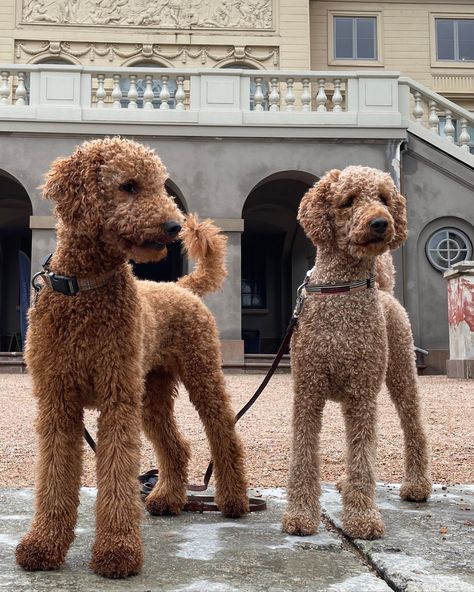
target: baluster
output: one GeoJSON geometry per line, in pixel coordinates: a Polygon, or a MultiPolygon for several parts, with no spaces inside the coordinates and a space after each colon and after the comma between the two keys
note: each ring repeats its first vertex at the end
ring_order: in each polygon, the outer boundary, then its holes
{"type": "Polygon", "coordinates": [[[437,105],[435,101],[431,100],[429,103],[429,116],[428,121],[430,128],[433,133],[438,134],[439,132],[439,118],[437,114],[437,105]]]}
{"type": "Polygon", "coordinates": [[[279,105],[280,97],[278,87],[278,78],[271,78],[271,91],[269,95],[269,105],[270,103],[269,111],[279,111],[279,105]]]}
{"type": "Polygon", "coordinates": [[[470,152],[470,149],[469,144],[471,139],[467,128],[468,128],[467,120],[463,118],[460,120],[461,132],[459,136],[459,143],[461,148],[467,152],[470,152]]]}
{"type": "Polygon", "coordinates": [[[295,104],[295,97],[293,93],[294,78],[288,78],[286,81],[287,88],[285,98],[286,107],[285,108],[286,111],[294,111],[295,109],[294,102],[295,104]]]}
{"type": "Polygon", "coordinates": [[[455,128],[452,122],[452,112],[449,110],[445,110],[445,117],[446,119],[444,131],[446,138],[447,141],[454,144],[455,128]]]}
{"type": "Polygon", "coordinates": [[[310,81],[309,78],[303,78],[302,81],[303,90],[301,95],[302,111],[306,112],[311,110],[311,95],[309,91],[309,85],[310,81]]]}
{"type": "Polygon", "coordinates": [[[106,76],[102,74],[98,74],[97,77],[98,83],[98,87],[96,92],[97,106],[99,108],[105,108],[105,104],[106,92],[104,83],[105,77],[106,76]]]}
{"type": "Polygon", "coordinates": [[[257,111],[264,111],[263,103],[264,101],[264,95],[262,91],[262,78],[258,77],[259,78],[255,78],[256,88],[254,96],[254,110],[257,111]]]}
{"type": "Polygon", "coordinates": [[[322,78],[318,80],[319,89],[316,98],[317,112],[327,112],[326,104],[327,100],[327,96],[325,92],[325,80],[326,79],[322,78]]]}
{"type": "Polygon", "coordinates": [[[413,111],[413,115],[415,119],[415,121],[421,125],[424,113],[424,111],[421,100],[421,93],[417,91],[417,92],[414,93],[414,97],[415,105],[413,111]]]}
{"type": "Polygon", "coordinates": [[[138,97],[137,84],[136,86],[137,76],[135,75],[129,75],[130,83],[130,88],[127,95],[129,101],[128,105],[128,109],[138,109],[137,101],[138,97]]]}
{"type": "Polygon", "coordinates": [[[183,111],[185,109],[184,104],[185,97],[184,84],[184,76],[178,76],[176,80],[177,84],[177,89],[175,95],[175,99],[176,103],[175,110],[179,111],[183,111]]]}
{"type": "Polygon", "coordinates": [[[112,107],[116,109],[122,108],[121,101],[123,97],[122,90],[120,85],[121,81],[121,76],[118,74],[113,75],[114,86],[111,95],[113,102],[112,107]]]}
{"type": "Polygon", "coordinates": [[[17,73],[18,82],[17,87],[15,93],[15,104],[18,106],[25,106],[26,104],[27,92],[25,84],[26,73],[22,72],[17,73]]]}
{"type": "Polygon", "coordinates": [[[341,112],[342,110],[342,106],[343,98],[341,92],[341,79],[335,79],[334,82],[334,91],[332,99],[333,107],[333,112],[341,112]]]}
{"type": "Polygon", "coordinates": [[[154,108],[153,103],[154,95],[152,86],[153,80],[152,75],[145,75],[146,86],[144,91],[143,98],[144,103],[143,105],[144,109],[148,109],[149,110],[154,108]]]}
{"type": "Polygon", "coordinates": [[[168,83],[169,77],[165,75],[161,76],[162,86],[160,96],[161,103],[160,108],[162,110],[169,110],[169,106],[168,101],[170,97],[170,95],[168,87],[168,83]]]}
{"type": "Polygon", "coordinates": [[[9,104],[10,89],[9,86],[9,71],[2,71],[0,75],[1,76],[0,91],[0,106],[8,106],[9,104]]]}

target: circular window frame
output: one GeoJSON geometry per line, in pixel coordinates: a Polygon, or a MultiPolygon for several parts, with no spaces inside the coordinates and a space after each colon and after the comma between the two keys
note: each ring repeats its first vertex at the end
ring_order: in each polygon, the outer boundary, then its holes
{"type": "MultiPolygon", "coordinates": [[[[462,239],[465,245],[466,253],[466,257],[460,261],[471,260],[473,253],[473,245],[471,240],[467,233],[455,227],[449,226],[441,227],[432,232],[426,242],[425,247],[425,253],[428,260],[432,267],[438,271],[443,273],[451,268],[451,259],[449,256],[449,246],[448,249],[448,266],[446,267],[441,266],[432,256],[432,251],[439,253],[442,240],[446,241],[450,239],[449,234],[453,234],[462,239]],[[440,240],[436,248],[430,247],[430,244],[434,237],[441,232],[447,233],[444,239],[440,240]]],[[[440,258],[443,258],[440,254],[440,258]]]]}

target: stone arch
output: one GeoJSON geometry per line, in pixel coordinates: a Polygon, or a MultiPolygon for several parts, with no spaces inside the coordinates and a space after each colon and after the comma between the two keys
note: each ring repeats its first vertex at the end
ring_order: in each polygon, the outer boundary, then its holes
{"type": "Polygon", "coordinates": [[[0,168],[0,351],[14,351],[21,350],[25,331],[27,299],[29,295],[29,280],[31,272],[26,259],[23,260],[24,274],[20,274],[20,251],[31,261],[31,232],[29,222],[32,211],[32,202],[23,184],[15,176],[0,168]],[[25,299],[19,300],[20,288],[25,299]]]}
{"type": "Polygon", "coordinates": [[[254,58],[248,57],[241,59],[237,59],[234,57],[230,57],[219,61],[212,67],[215,68],[227,69],[231,68],[242,69],[247,69],[266,70],[265,66],[260,62],[254,58]]]}
{"type": "MultiPolygon", "coordinates": [[[[188,267],[187,262],[182,252],[180,242],[172,243],[168,248],[168,255],[165,259],[157,263],[133,264],[133,269],[136,276],[140,279],[145,279],[155,281],[175,281],[185,273],[188,267]]],[[[186,201],[180,189],[171,179],[166,180],[166,188],[168,192],[174,199],[179,209],[184,213],[188,212],[186,201]]]]}
{"type": "Polygon", "coordinates": [[[82,65],[80,61],[76,58],[68,55],[67,57],[63,56],[64,55],[58,56],[54,55],[48,52],[43,53],[39,54],[30,59],[28,63],[41,64],[69,65],[82,65]]]}
{"type": "Polygon", "coordinates": [[[242,236],[242,322],[244,343],[247,353],[275,353],[291,316],[297,287],[301,282],[307,270],[313,265],[315,252],[313,246],[304,234],[296,219],[300,200],[317,179],[314,175],[303,171],[279,171],[263,178],[251,189],[243,206],[242,215],[245,230],[242,236]]]}
{"type": "Polygon", "coordinates": [[[169,68],[173,68],[174,64],[170,61],[161,57],[157,59],[153,58],[143,58],[143,56],[133,56],[135,57],[129,58],[122,63],[120,67],[136,67],[169,68]]]}

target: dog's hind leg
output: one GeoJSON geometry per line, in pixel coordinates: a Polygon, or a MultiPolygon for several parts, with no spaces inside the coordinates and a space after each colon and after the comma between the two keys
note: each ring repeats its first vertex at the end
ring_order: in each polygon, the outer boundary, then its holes
{"type": "Polygon", "coordinates": [[[146,435],[153,444],[158,460],[160,472],[158,482],[146,500],[146,508],[151,515],[178,514],[186,502],[187,469],[190,455],[189,445],[180,433],[173,413],[175,393],[175,378],[163,370],[156,370],[149,373],[147,377],[143,402],[143,426],[146,435]]]}
{"type": "Polygon", "coordinates": [[[320,518],[320,478],[319,441],[322,422],[322,417],[326,399],[321,393],[327,393],[329,389],[328,381],[320,379],[316,384],[312,376],[319,376],[318,372],[307,372],[303,378],[303,369],[296,368],[299,360],[295,359],[294,377],[293,437],[292,452],[288,485],[288,506],[283,518],[283,530],[289,534],[302,536],[314,534],[318,529],[320,518]]]}
{"type": "Polygon", "coordinates": [[[59,375],[43,384],[45,378],[35,382],[34,388],[38,399],[38,415],[36,424],[39,456],[37,464],[36,493],[36,511],[30,531],[21,541],[16,550],[16,558],[19,565],[30,571],[56,569],[64,562],[67,551],[74,538],[74,528],[76,523],[81,473],[83,441],[83,411],[80,398],[71,385],[65,385],[59,375]]]}
{"type": "Polygon", "coordinates": [[[372,539],[382,537],[384,530],[383,520],[375,502],[375,471],[376,449],[376,401],[378,393],[378,385],[358,385],[353,383],[351,387],[354,394],[350,393],[345,394],[341,403],[346,427],[347,451],[347,475],[342,486],[343,512],[343,528],[348,535],[354,538],[372,539]]]}
{"type": "Polygon", "coordinates": [[[210,330],[206,326],[196,337],[192,348],[188,348],[186,357],[181,360],[181,378],[190,396],[190,400],[196,408],[203,423],[209,443],[216,477],[216,502],[222,513],[229,517],[238,517],[248,511],[249,505],[246,491],[247,485],[245,476],[243,447],[235,428],[235,418],[225,386],[224,376],[220,367],[220,350],[217,337],[205,332],[210,330]]]}
{"type": "Polygon", "coordinates": [[[429,497],[432,487],[430,476],[430,464],[427,438],[421,416],[420,396],[419,398],[413,339],[409,320],[405,310],[395,299],[384,298],[384,310],[387,323],[387,330],[389,346],[389,355],[386,382],[390,395],[399,416],[404,435],[405,449],[405,479],[401,486],[400,495],[403,499],[413,501],[424,501],[429,497]]]}

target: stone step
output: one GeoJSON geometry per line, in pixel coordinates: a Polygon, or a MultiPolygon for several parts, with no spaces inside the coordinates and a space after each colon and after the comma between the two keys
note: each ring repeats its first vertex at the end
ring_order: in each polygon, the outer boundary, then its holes
{"type": "Polygon", "coordinates": [[[26,373],[26,365],[24,361],[22,352],[0,352],[0,374],[5,374],[26,373]]]}

